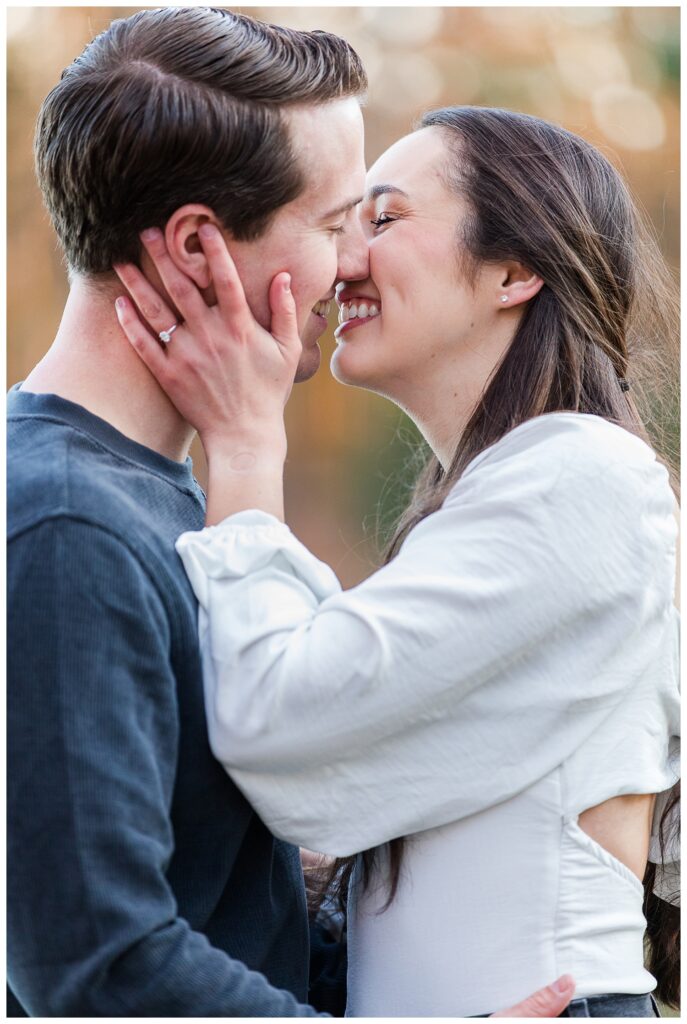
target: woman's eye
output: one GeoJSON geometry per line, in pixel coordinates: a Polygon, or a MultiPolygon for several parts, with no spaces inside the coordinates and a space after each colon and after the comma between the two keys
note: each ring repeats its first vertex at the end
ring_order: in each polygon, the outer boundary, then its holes
{"type": "Polygon", "coordinates": [[[396,219],[391,217],[390,217],[385,214],[381,214],[378,219],[372,219],[370,223],[375,227],[379,227],[392,222],[396,219]]]}
{"type": "Polygon", "coordinates": [[[335,227],[330,228],[330,233],[335,234],[343,234],[345,226],[343,224],[335,227]]]}

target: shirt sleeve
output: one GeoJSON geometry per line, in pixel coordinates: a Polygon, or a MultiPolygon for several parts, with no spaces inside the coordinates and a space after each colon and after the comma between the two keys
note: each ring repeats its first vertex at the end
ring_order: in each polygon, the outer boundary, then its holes
{"type": "Polygon", "coordinates": [[[170,810],[177,761],[178,721],[175,678],[170,668],[170,616],[154,582],[127,547],[104,529],[63,517],[35,527],[10,542],[8,562],[9,605],[8,640],[8,978],[13,991],[31,1017],[162,1016],[311,1016],[314,1011],[216,948],[180,917],[165,874],[174,849],[170,810]]]}
{"type": "Polygon", "coordinates": [[[177,546],[200,601],[200,626],[211,746],[230,774],[275,834],[324,853],[347,855],[403,835],[448,823],[507,799],[554,769],[604,721],[646,667],[643,661],[671,599],[670,546],[665,533],[673,512],[663,469],[648,489],[645,477],[611,457],[590,454],[586,451],[539,451],[533,461],[488,454],[463,477],[441,508],[413,529],[396,558],[357,587],[342,592],[332,572],[312,556],[281,523],[261,512],[242,512],[216,527],[181,537],[177,546]],[[631,638],[644,635],[640,658],[631,638]]]}

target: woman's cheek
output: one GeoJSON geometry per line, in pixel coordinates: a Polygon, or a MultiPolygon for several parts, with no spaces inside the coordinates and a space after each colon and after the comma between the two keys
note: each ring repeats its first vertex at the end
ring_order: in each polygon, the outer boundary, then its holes
{"type": "Polygon", "coordinates": [[[380,289],[399,280],[399,273],[402,279],[404,272],[404,263],[400,260],[400,266],[396,265],[398,261],[396,252],[390,244],[390,239],[387,232],[372,240],[369,249],[369,260],[370,276],[372,280],[380,289]]]}

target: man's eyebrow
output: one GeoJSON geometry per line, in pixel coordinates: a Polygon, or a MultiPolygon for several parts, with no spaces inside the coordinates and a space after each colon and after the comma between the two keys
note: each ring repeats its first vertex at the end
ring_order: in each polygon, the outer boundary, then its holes
{"type": "Polygon", "coordinates": [[[329,220],[349,211],[362,202],[363,198],[364,197],[360,196],[347,201],[333,209],[322,215],[322,220],[329,220]]]}
{"type": "Polygon", "coordinates": [[[371,201],[384,194],[397,194],[409,198],[407,193],[395,186],[388,184],[380,184],[370,188],[365,197],[367,201],[371,201]]]}

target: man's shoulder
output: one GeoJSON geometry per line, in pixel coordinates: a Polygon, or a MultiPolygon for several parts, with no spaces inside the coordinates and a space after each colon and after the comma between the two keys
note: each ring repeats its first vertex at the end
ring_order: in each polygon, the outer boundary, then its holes
{"type": "Polygon", "coordinates": [[[69,519],[94,525],[131,540],[153,538],[167,529],[173,534],[197,525],[192,519],[197,501],[193,496],[184,494],[149,469],[112,450],[88,433],[69,423],[47,417],[12,416],[8,424],[8,486],[7,491],[8,535],[10,539],[47,521],[69,519]],[[155,521],[150,510],[157,505],[162,506],[161,517],[155,521]]]}
{"type": "Polygon", "coordinates": [[[191,589],[173,544],[182,531],[202,526],[203,511],[196,497],[134,460],[108,446],[78,426],[52,418],[11,416],[8,422],[8,472],[7,505],[8,573],[14,585],[27,589],[67,563],[81,564],[86,575],[93,573],[93,585],[115,589],[137,580],[138,587],[160,598],[175,622],[183,621],[186,636],[188,622],[195,621],[195,606],[191,589]]]}
{"type": "Polygon", "coordinates": [[[10,539],[46,521],[75,516],[84,521],[90,519],[103,525],[117,521],[119,508],[127,499],[126,492],[114,486],[107,453],[98,451],[97,446],[83,438],[77,430],[67,424],[32,417],[29,423],[18,416],[8,423],[8,476],[7,499],[8,535],[10,539]]]}

